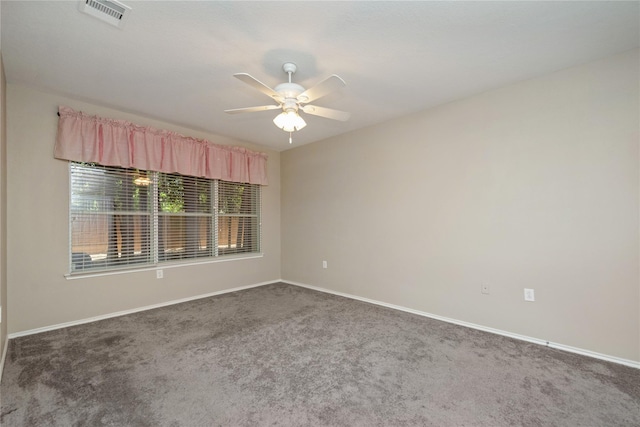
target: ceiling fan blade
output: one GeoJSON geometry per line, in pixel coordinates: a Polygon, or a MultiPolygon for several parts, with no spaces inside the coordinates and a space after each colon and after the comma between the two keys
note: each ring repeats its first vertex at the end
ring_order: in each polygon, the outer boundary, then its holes
{"type": "Polygon", "coordinates": [[[240,113],[253,112],[255,112],[270,110],[279,109],[282,107],[278,105],[263,105],[265,106],[248,107],[244,108],[233,109],[223,110],[227,113],[232,114],[240,113]]]}
{"type": "Polygon", "coordinates": [[[347,121],[350,117],[350,113],[338,110],[310,105],[299,106],[305,113],[318,116],[341,121],[347,121]]]}
{"type": "Polygon", "coordinates": [[[240,80],[279,102],[282,102],[283,100],[282,96],[277,92],[263,83],[256,79],[252,76],[246,73],[238,73],[233,75],[240,80]]]}
{"type": "Polygon", "coordinates": [[[346,86],[346,83],[338,76],[334,74],[319,83],[315,86],[307,90],[298,96],[297,99],[299,102],[306,103],[311,102],[324,96],[342,87],[346,86]]]}

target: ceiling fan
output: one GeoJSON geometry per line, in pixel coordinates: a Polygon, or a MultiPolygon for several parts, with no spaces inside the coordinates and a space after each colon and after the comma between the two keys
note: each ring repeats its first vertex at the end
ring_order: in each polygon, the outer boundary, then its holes
{"type": "Polygon", "coordinates": [[[238,73],[233,76],[275,100],[278,104],[274,104],[252,107],[225,110],[225,112],[231,114],[281,109],[282,111],[274,120],[274,124],[281,129],[290,133],[289,143],[292,143],[291,133],[301,129],[307,125],[304,119],[299,115],[299,111],[303,111],[304,113],[341,121],[348,121],[350,113],[333,109],[308,104],[346,85],[343,79],[333,74],[310,89],[306,89],[300,85],[292,82],[292,76],[297,70],[296,64],[288,62],[283,64],[283,71],[288,74],[288,82],[279,84],[273,89],[246,73],[238,73]]]}

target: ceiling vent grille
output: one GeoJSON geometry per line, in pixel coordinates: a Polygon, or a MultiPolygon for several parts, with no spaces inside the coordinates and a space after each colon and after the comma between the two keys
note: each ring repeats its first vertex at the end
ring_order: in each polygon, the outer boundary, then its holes
{"type": "Polygon", "coordinates": [[[80,11],[99,19],[113,26],[121,28],[124,24],[131,10],[131,8],[115,0],[80,0],[79,5],[80,11]]]}

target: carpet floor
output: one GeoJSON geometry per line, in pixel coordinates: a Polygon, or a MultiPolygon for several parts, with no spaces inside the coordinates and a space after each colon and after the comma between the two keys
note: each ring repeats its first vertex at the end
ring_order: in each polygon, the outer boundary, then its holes
{"type": "Polygon", "coordinates": [[[259,287],[11,340],[1,385],[1,426],[466,426],[640,426],[640,370],[598,360],[344,298],[281,283],[259,287]]]}

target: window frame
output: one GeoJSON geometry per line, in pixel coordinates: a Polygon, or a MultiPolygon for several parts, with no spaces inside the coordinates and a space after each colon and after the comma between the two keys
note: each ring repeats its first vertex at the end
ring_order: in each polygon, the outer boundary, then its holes
{"type": "MultiPolygon", "coordinates": [[[[133,271],[157,269],[259,257],[263,256],[262,249],[262,186],[258,184],[236,183],[215,179],[192,177],[180,174],[138,170],[139,169],[77,162],[69,162],[69,211],[68,220],[69,232],[67,277],[79,276],[113,274],[133,271]],[[114,209],[97,212],[98,216],[114,217],[119,214],[134,215],[148,218],[148,229],[139,233],[146,233],[146,242],[149,253],[142,251],[141,255],[147,258],[140,261],[125,261],[120,266],[116,260],[111,266],[107,260],[104,266],[83,266],[79,268],[75,265],[79,254],[83,257],[87,255],[92,259],[90,254],[83,252],[74,252],[74,216],[87,213],[74,208],[74,183],[74,169],[79,168],[101,168],[115,176],[125,178],[129,175],[136,174],[148,176],[150,180],[147,194],[146,211],[126,212],[121,213],[114,209]],[[242,187],[242,194],[248,188],[252,192],[249,196],[251,211],[233,215],[249,219],[251,240],[249,251],[243,246],[239,249],[236,242],[236,251],[221,253],[219,246],[220,219],[230,216],[219,212],[219,187],[228,184],[242,187]],[[161,257],[161,250],[167,242],[160,243],[161,234],[159,228],[163,218],[171,217],[194,218],[207,219],[207,243],[204,249],[209,252],[202,256],[199,246],[191,253],[178,257],[166,257],[167,251],[161,257]],[[167,212],[162,210],[160,196],[160,178],[167,176],[179,177],[189,181],[208,184],[208,212],[167,212]]],[[[184,230],[184,240],[197,240],[200,234],[198,221],[196,234],[189,234],[189,230],[184,230]]],[[[107,242],[118,237],[111,234],[118,231],[107,229],[107,242]]],[[[120,246],[124,245],[120,236],[120,246]]],[[[118,252],[118,259],[123,254],[118,252]]],[[[128,236],[128,240],[136,238],[128,236]]],[[[196,189],[195,197],[199,196],[196,189]]],[[[106,221],[116,221],[112,218],[106,221]]]]}

